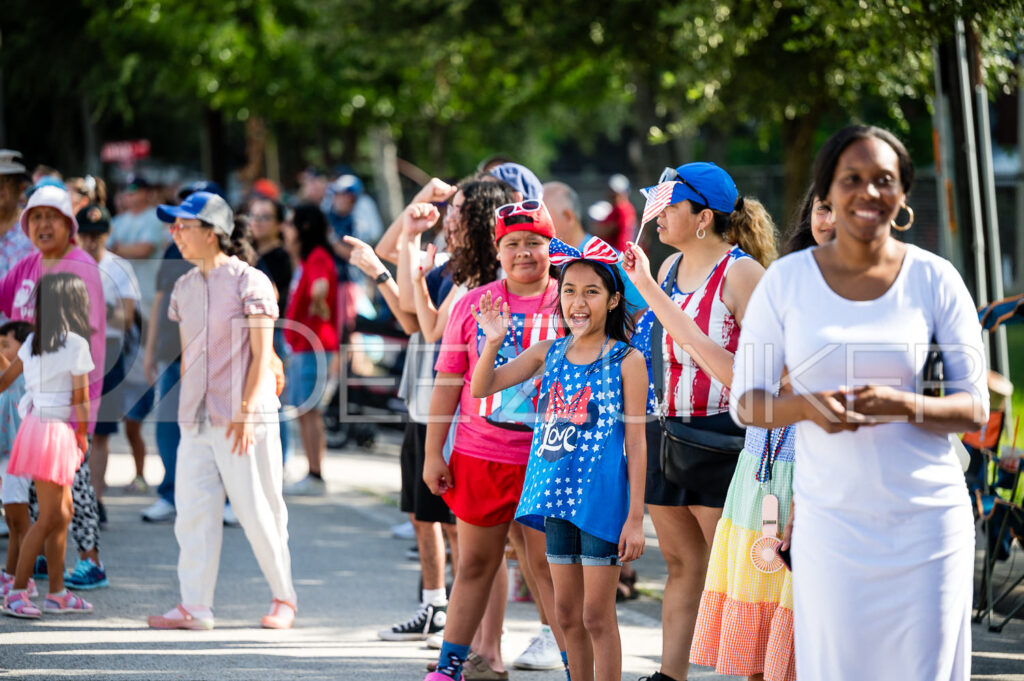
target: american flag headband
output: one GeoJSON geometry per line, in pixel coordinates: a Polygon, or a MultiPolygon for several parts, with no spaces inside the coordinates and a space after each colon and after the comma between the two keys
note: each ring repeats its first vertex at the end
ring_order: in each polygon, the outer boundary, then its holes
{"type": "Polygon", "coordinates": [[[575,248],[554,237],[549,244],[550,263],[563,269],[574,261],[585,260],[598,263],[607,269],[615,282],[617,287],[621,288],[621,282],[614,266],[619,262],[619,255],[609,244],[597,237],[593,237],[587,241],[582,250],[575,248]]]}

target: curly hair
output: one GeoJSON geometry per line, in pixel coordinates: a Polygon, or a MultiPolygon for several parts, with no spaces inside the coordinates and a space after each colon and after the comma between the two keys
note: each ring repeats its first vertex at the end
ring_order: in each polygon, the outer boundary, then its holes
{"type": "Polygon", "coordinates": [[[471,181],[459,187],[465,200],[460,209],[458,229],[462,230],[462,247],[452,251],[447,267],[447,272],[456,285],[465,285],[471,288],[492,282],[496,279],[498,270],[497,247],[494,239],[495,211],[500,206],[515,201],[515,196],[511,188],[503,183],[492,181],[471,181]]]}

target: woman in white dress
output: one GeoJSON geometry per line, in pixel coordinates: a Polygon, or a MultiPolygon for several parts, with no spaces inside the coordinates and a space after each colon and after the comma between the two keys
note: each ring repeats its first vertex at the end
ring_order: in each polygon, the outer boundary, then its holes
{"type": "Polygon", "coordinates": [[[967,681],[970,675],[970,624],[974,531],[964,480],[949,435],[984,425],[988,410],[983,347],[974,302],[951,263],[892,237],[891,228],[906,229],[914,218],[905,201],[913,180],[913,166],[903,145],[889,132],[872,127],[851,125],[832,136],[819,152],[815,165],[814,192],[833,205],[836,240],[786,257],[771,265],[750,300],[736,356],[731,409],[738,422],[770,428],[801,421],[796,446],[802,455],[794,474],[795,519],[792,536],[797,677],[802,679],[967,681]],[[930,338],[943,347],[945,397],[922,397],[921,379],[930,338]],[[785,366],[795,393],[782,398],[771,395],[785,366]]]}

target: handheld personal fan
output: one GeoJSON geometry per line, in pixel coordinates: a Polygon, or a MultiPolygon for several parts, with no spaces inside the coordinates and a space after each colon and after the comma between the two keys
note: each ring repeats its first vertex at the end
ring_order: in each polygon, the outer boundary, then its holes
{"type": "Polygon", "coordinates": [[[778,535],[779,499],[774,495],[768,494],[763,497],[761,512],[762,526],[762,536],[755,541],[751,548],[751,559],[756,569],[763,573],[771,574],[781,569],[784,564],[774,550],[781,542],[778,535]]]}

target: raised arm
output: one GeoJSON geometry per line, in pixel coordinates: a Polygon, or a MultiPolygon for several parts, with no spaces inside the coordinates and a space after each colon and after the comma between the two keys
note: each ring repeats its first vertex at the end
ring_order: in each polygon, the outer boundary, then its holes
{"type": "MultiPolygon", "coordinates": [[[[684,349],[704,371],[724,385],[730,385],[732,381],[733,354],[723,348],[701,331],[695,322],[667,295],[650,274],[650,263],[645,253],[635,244],[631,243],[625,255],[623,266],[631,280],[674,342],[684,349]]],[[[724,297],[739,326],[746,309],[746,302],[764,271],[759,264],[751,259],[742,259],[733,265],[726,279],[724,297]]],[[[668,273],[672,263],[666,261],[658,278],[663,279],[668,273]]]]}
{"type": "Polygon", "coordinates": [[[501,298],[492,299],[491,293],[487,292],[479,300],[479,309],[475,304],[469,309],[486,336],[486,341],[475,366],[471,381],[471,394],[478,399],[518,384],[543,371],[545,354],[553,341],[544,341],[532,345],[517,357],[498,368],[494,368],[494,363],[507,333],[509,321],[509,308],[507,303],[503,304],[501,298]]]}
{"type": "Polygon", "coordinates": [[[344,236],[344,241],[352,247],[350,262],[360,269],[368,277],[375,280],[383,274],[388,274],[388,278],[377,285],[386,303],[405,333],[410,335],[419,330],[419,324],[415,315],[403,310],[400,304],[398,287],[393,277],[369,245],[353,236],[344,236]]]}
{"type": "MultiPolygon", "coordinates": [[[[405,209],[395,219],[387,229],[375,247],[375,251],[381,259],[395,265],[399,265],[400,251],[400,240],[405,212],[405,209]]],[[[448,200],[457,191],[457,187],[448,184],[437,178],[432,178],[416,195],[410,204],[423,203],[440,203],[448,200]]]]}

